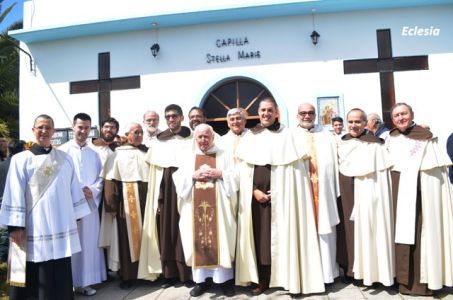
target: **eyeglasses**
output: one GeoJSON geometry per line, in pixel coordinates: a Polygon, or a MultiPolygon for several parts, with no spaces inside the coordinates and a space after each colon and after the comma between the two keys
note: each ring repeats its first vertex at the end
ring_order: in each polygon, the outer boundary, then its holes
{"type": "Polygon", "coordinates": [[[36,127],[33,127],[36,129],[40,131],[45,131],[43,130],[49,131],[53,129],[53,127],[47,126],[40,126],[36,127]]]}
{"type": "Polygon", "coordinates": [[[170,115],[165,115],[165,118],[166,120],[175,119],[180,116],[178,115],[180,114],[168,114],[170,115]]]}
{"type": "Polygon", "coordinates": [[[298,112],[299,117],[300,116],[304,116],[307,115],[311,116],[315,115],[315,112],[313,111],[302,111],[298,112]]]}

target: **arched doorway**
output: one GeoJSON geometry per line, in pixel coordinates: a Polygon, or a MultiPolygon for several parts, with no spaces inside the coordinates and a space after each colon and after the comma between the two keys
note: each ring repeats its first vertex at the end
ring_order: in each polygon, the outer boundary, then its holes
{"type": "Polygon", "coordinates": [[[234,77],[222,80],[213,86],[206,94],[201,103],[201,107],[205,110],[207,118],[207,123],[212,126],[217,133],[222,135],[229,131],[226,120],[226,115],[229,109],[239,107],[244,108],[248,114],[246,127],[250,128],[255,126],[259,122],[258,111],[258,105],[260,100],[266,97],[273,97],[269,90],[259,82],[250,78],[242,77],[234,77]]]}

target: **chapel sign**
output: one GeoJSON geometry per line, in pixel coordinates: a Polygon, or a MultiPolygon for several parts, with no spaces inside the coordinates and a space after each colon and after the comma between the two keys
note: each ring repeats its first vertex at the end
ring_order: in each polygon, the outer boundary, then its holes
{"type": "Polygon", "coordinates": [[[253,50],[251,51],[242,49],[242,47],[248,46],[250,43],[248,37],[238,37],[234,38],[220,38],[215,41],[215,46],[219,49],[227,49],[236,48],[237,50],[236,52],[222,53],[206,53],[206,62],[209,64],[226,63],[235,60],[244,60],[257,59],[261,58],[261,54],[260,50],[253,50]]]}
{"type": "MultiPolygon", "coordinates": [[[[51,138],[51,144],[54,145],[61,145],[65,143],[74,138],[74,134],[72,128],[57,128],[56,127],[55,132],[51,138]]],[[[88,139],[96,138],[99,137],[99,132],[98,128],[96,126],[92,127],[91,127],[89,135],[88,134],[88,139]]]]}

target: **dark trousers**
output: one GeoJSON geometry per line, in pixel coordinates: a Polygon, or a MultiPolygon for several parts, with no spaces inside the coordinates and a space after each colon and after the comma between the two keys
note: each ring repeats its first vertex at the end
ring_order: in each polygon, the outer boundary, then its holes
{"type": "Polygon", "coordinates": [[[71,257],[37,263],[31,262],[27,262],[26,267],[26,287],[21,288],[17,287],[10,287],[10,300],[24,300],[28,299],[51,300],[70,300],[74,299],[71,264],[71,257]]]}

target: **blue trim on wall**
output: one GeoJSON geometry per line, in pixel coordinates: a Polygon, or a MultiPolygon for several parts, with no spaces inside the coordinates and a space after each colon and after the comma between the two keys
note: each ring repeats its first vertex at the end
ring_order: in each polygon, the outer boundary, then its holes
{"type": "Polygon", "coordinates": [[[74,24],[61,27],[46,27],[10,31],[9,35],[25,43],[30,43],[63,39],[69,39],[78,37],[116,33],[152,29],[152,23],[158,23],[160,28],[186,26],[198,24],[217,23],[277,17],[311,14],[314,8],[317,14],[364,10],[385,9],[453,4],[453,0],[315,0],[311,1],[288,2],[272,4],[263,5],[223,8],[200,11],[177,11],[167,14],[141,16],[124,19],[105,20],[93,23],[74,24]]]}

